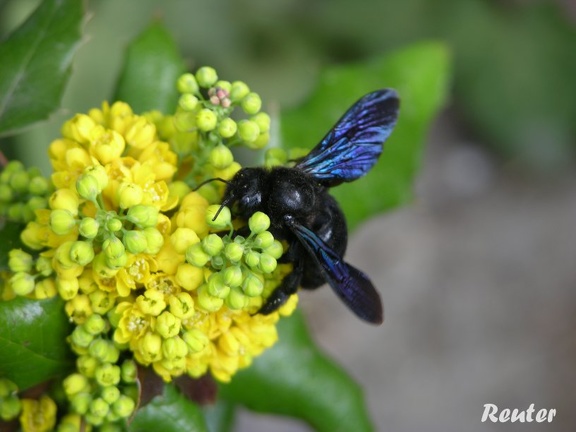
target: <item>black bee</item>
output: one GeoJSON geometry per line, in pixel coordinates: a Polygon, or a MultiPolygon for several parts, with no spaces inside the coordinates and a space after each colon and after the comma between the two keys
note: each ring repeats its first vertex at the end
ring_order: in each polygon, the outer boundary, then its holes
{"type": "Polygon", "coordinates": [[[380,324],[383,320],[383,308],[379,295],[368,276],[343,260],[347,245],[347,229],[345,217],[336,201],[328,192],[328,188],[358,179],[367,173],[376,162],[382,151],[384,142],[390,134],[396,122],[399,106],[399,100],[395,90],[385,89],[367,94],[353,105],[310,153],[296,163],[294,167],[254,168],[243,168],[228,182],[221,206],[235,206],[236,214],[246,220],[257,211],[262,211],[270,217],[272,234],[277,238],[286,240],[289,246],[281,260],[293,263],[293,271],[287,275],[261,308],[258,313],[269,314],[279,307],[299,288],[314,289],[327,282],[347,306],[360,318],[374,324],[380,324]]]}

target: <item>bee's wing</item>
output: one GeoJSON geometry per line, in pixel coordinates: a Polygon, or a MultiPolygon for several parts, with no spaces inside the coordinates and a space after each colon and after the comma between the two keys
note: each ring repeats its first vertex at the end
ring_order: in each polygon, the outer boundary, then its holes
{"type": "Polygon", "coordinates": [[[348,264],[312,231],[290,219],[287,225],[321,269],[323,276],[334,291],[349,308],[360,318],[370,323],[379,324],[383,323],[383,307],[378,293],[369,278],[363,272],[348,264]]]}
{"type": "Polygon", "coordinates": [[[329,187],[354,180],[366,174],[376,162],[382,151],[384,142],[391,133],[396,122],[399,108],[399,99],[396,92],[391,89],[384,89],[367,94],[354,104],[310,153],[297,163],[296,167],[312,176],[325,186],[329,187]]]}

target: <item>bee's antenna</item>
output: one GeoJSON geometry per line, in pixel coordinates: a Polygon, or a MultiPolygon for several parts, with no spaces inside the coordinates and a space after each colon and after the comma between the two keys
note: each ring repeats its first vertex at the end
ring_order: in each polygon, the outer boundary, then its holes
{"type": "Polygon", "coordinates": [[[215,178],[211,178],[206,180],[202,182],[192,190],[195,191],[196,191],[206,184],[207,184],[214,181],[220,181],[227,184],[231,183],[227,180],[217,177],[215,178]]]}
{"type": "Polygon", "coordinates": [[[221,203],[221,205],[215,214],[212,220],[213,221],[215,221],[219,214],[225,206],[226,206],[231,202],[233,201],[233,196],[231,195],[221,203]]]}

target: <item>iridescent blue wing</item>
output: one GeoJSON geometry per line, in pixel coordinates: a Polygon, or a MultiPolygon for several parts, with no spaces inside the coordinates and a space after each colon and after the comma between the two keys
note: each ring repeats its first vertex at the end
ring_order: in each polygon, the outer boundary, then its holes
{"type": "Polygon", "coordinates": [[[330,187],[345,182],[352,181],[366,174],[376,162],[383,149],[383,144],[390,134],[396,123],[399,107],[399,99],[396,92],[391,89],[384,89],[367,94],[354,104],[311,152],[296,164],[297,168],[309,174],[325,186],[330,187]]]}
{"type": "Polygon", "coordinates": [[[337,254],[312,231],[291,219],[286,221],[287,226],[296,236],[313,260],[318,264],[325,279],[334,291],[347,306],[361,319],[374,324],[381,324],[383,320],[383,307],[378,293],[369,278],[364,273],[347,263],[337,254]]]}

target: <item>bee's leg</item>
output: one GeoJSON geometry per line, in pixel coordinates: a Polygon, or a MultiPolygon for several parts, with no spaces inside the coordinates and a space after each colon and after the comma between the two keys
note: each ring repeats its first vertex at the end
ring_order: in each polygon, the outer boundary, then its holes
{"type": "Polygon", "coordinates": [[[280,285],[272,293],[258,312],[265,315],[269,314],[275,311],[286,302],[291,295],[297,292],[303,274],[304,264],[302,259],[297,259],[293,264],[293,268],[292,272],[285,276],[280,285]]]}

